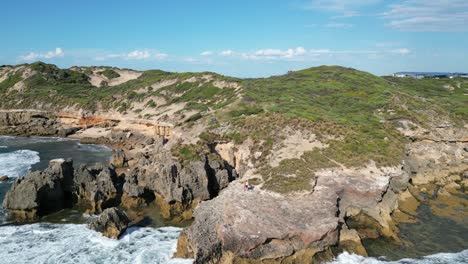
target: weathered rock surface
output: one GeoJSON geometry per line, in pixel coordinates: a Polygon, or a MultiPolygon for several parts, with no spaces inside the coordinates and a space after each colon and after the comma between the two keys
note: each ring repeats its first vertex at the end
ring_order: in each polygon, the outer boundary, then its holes
{"type": "Polygon", "coordinates": [[[71,160],[58,159],[50,161],[48,168],[41,172],[31,172],[26,176],[15,181],[7,193],[3,202],[3,207],[10,210],[13,216],[21,220],[32,220],[52,212],[68,207],[72,206],[73,202],[73,178],[74,174],[71,160]]]}
{"type": "Polygon", "coordinates": [[[122,191],[122,186],[123,184],[122,179],[118,178],[115,172],[114,167],[101,164],[97,164],[93,166],[80,166],[76,171],[74,180],[75,188],[75,192],[78,198],[79,203],[87,208],[87,213],[98,213],[109,207],[117,206],[120,202],[122,191]]]}
{"type": "Polygon", "coordinates": [[[113,206],[112,208],[108,208],[103,211],[99,216],[90,219],[88,223],[88,228],[100,232],[105,236],[110,238],[117,239],[125,232],[129,225],[130,220],[127,214],[122,210],[113,206]]]}
{"type": "Polygon", "coordinates": [[[5,182],[9,180],[9,177],[5,175],[1,176],[0,177],[0,182],[5,182]]]}
{"type": "Polygon", "coordinates": [[[114,150],[113,153],[111,163],[116,167],[124,167],[128,165],[127,163],[127,159],[124,150],[120,149],[118,150],[114,150]]]}
{"type": "Polygon", "coordinates": [[[44,111],[0,111],[0,134],[25,135],[36,135],[45,136],[56,135],[61,127],[56,121],[55,115],[53,113],[44,111]]]}
{"type": "Polygon", "coordinates": [[[315,253],[323,251],[338,242],[339,228],[338,208],[337,203],[339,195],[332,190],[325,189],[309,194],[303,195],[300,200],[294,197],[286,197],[262,191],[244,191],[242,184],[233,183],[227,188],[215,199],[201,203],[194,213],[195,221],[191,226],[184,230],[179,242],[178,255],[195,256],[195,263],[216,263],[224,261],[231,261],[236,258],[244,258],[260,260],[279,260],[293,256],[297,253],[306,250],[315,253]],[[187,248],[182,247],[187,244],[187,248]]]}
{"type": "Polygon", "coordinates": [[[164,217],[171,217],[187,209],[191,209],[194,202],[208,200],[214,197],[233,180],[237,178],[237,173],[231,166],[215,155],[208,155],[197,160],[182,163],[173,158],[171,152],[165,148],[161,141],[159,144],[154,144],[154,151],[146,153],[138,153],[136,158],[137,162],[134,166],[136,168],[129,175],[124,186],[124,196],[129,197],[138,198],[149,191],[153,192],[159,200],[158,204],[163,207],[162,209],[164,217]]]}
{"type": "Polygon", "coordinates": [[[26,176],[15,181],[6,195],[3,203],[3,207],[9,210],[12,216],[20,221],[32,220],[50,213],[78,204],[86,208],[88,213],[98,213],[107,208],[119,205],[122,192],[122,179],[118,178],[113,167],[97,164],[93,166],[80,166],[75,172],[71,160],[58,159],[50,161],[49,167],[43,171],[30,172],[26,176]]]}

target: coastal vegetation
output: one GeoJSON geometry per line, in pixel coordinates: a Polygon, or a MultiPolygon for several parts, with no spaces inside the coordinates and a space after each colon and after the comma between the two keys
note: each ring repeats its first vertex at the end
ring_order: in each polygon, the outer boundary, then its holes
{"type": "Polygon", "coordinates": [[[203,123],[206,127],[197,144],[177,146],[173,151],[174,156],[190,161],[203,157],[210,150],[205,146],[223,141],[231,141],[238,146],[250,138],[254,143],[253,150],[261,154],[256,160],[256,166],[263,179],[263,188],[278,192],[285,193],[310,189],[313,182],[315,169],[341,166],[359,167],[373,160],[377,166],[396,166],[402,161],[406,140],[397,130],[392,120],[407,119],[420,128],[449,119],[461,125],[468,117],[468,102],[467,97],[468,81],[462,78],[448,79],[424,79],[381,77],[353,69],[336,66],[324,66],[306,69],[268,78],[238,79],[209,72],[195,73],[175,73],[158,70],[144,71],[139,77],[114,86],[94,87],[90,81],[90,74],[96,71],[110,79],[121,77],[116,68],[85,68],[81,70],[61,69],[54,65],[38,62],[22,65],[0,82],[1,108],[27,108],[40,104],[43,109],[58,110],[70,106],[92,111],[98,108],[115,109],[124,115],[132,112],[144,119],[160,118],[164,115],[179,115],[181,119],[174,125],[190,127],[196,123],[203,123]],[[287,135],[281,132],[286,126],[298,131],[310,131],[327,147],[309,149],[300,157],[285,159],[273,166],[265,160],[287,135]],[[24,88],[20,91],[9,89],[20,81],[24,88]],[[27,70],[33,72],[23,80],[22,73],[27,70]]]}

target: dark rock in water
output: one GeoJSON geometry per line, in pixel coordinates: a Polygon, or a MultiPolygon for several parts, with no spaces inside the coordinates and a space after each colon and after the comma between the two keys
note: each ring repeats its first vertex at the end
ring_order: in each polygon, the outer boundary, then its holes
{"type": "Polygon", "coordinates": [[[111,163],[116,167],[118,168],[121,167],[125,167],[129,164],[127,164],[127,159],[125,153],[122,149],[118,150],[115,150],[114,149],[111,163]]]}
{"type": "Polygon", "coordinates": [[[56,159],[50,161],[48,168],[41,172],[37,171],[28,173],[28,175],[15,181],[7,193],[3,202],[3,207],[10,210],[13,216],[18,220],[32,220],[44,215],[72,206],[73,202],[73,180],[74,172],[71,160],[56,159]]]}
{"type": "Polygon", "coordinates": [[[78,202],[86,207],[88,213],[98,213],[107,208],[116,206],[120,203],[123,181],[119,178],[118,178],[113,166],[106,166],[102,164],[97,164],[94,166],[80,166],[76,172],[74,180],[75,186],[75,191],[78,198],[78,202]]]}
{"type": "Polygon", "coordinates": [[[79,130],[81,129],[77,127],[71,127],[73,128],[68,128],[60,129],[58,132],[58,136],[61,137],[66,137],[70,135],[74,134],[79,130]]]}
{"type": "Polygon", "coordinates": [[[9,180],[9,177],[5,175],[4,176],[0,176],[0,182],[5,182],[9,180]]]}
{"type": "Polygon", "coordinates": [[[104,210],[98,217],[90,219],[88,223],[88,228],[94,230],[103,234],[104,236],[115,239],[118,239],[121,234],[126,230],[130,222],[130,220],[126,213],[122,210],[116,207],[112,207],[104,210]]]}

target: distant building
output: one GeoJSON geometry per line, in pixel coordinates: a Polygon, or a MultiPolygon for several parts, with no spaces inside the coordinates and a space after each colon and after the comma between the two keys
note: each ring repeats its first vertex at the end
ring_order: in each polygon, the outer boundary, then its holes
{"type": "Polygon", "coordinates": [[[400,78],[406,77],[417,78],[415,79],[430,78],[440,79],[443,78],[448,78],[452,79],[457,77],[468,78],[468,73],[459,73],[439,72],[397,72],[392,75],[392,76],[400,78]]]}

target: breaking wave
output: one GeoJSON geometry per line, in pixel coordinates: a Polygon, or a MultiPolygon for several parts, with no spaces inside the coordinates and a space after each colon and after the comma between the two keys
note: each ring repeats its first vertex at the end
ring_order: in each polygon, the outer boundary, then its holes
{"type": "Polygon", "coordinates": [[[67,224],[55,224],[41,223],[20,226],[5,226],[0,229],[0,263],[58,263],[62,264],[73,263],[162,263],[180,264],[191,263],[193,260],[171,258],[176,248],[177,239],[182,229],[173,227],[153,228],[130,228],[119,241],[104,237],[99,233],[88,229],[85,225],[67,224]]]}
{"type": "Polygon", "coordinates": [[[468,264],[468,250],[463,251],[458,253],[440,253],[423,257],[421,258],[413,259],[407,258],[396,261],[388,261],[383,259],[370,257],[365,257],[345,252],[341,254],[337,257],[335,261],[328,263],[331,264],[468,264]]]}
{"type": "Polygon", "coordinates": [[[38,163],[40,160],[38,152],[29,150],[16,150],[16,151],[5,153],[0,153],[0,176],[5,175],[9,177],[17,177],[24,176],[31,167],[34,164],[38,163]]]}

